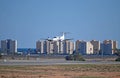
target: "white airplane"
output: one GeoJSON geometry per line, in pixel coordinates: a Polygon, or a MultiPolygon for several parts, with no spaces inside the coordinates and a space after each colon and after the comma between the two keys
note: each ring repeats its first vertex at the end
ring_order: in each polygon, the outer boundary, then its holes
{"type": "Polygon", "coordinates": [[[65,40],[65,34],[64,32],[62,36],[57,36],[53,38],[53,41],[56,41],[61,40],[61,41],[65,40]]]}
{"type": "Polygon", "coordinates": [[[56,36],[52,38],[49,38],[49,37],[46,39],[44,40],[53,41],[57,41],[61,40],[59,41],[70,40],[74,40],[72,39],[65,39],[65,36],[66,32],[62,32],[63,35],[61,36],[56,36]]]}

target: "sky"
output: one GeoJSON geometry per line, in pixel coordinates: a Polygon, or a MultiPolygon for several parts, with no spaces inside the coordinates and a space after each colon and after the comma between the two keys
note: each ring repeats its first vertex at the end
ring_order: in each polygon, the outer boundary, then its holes
{"type": "Polygon", "coordinates": [[[10,39],[17,40],[18,44],[18,48],[35,48],[36,46],[36,41],[42,38],[55,37],[53,36],[62,35],[59,33],[64,32],[71,32],[65,36],[68,38],[72,38],[75,39],[72,41],[80,40],[84,40],[89,41],[94,39],[95,40],[100,40],[101,42],[106,39],[117,40],[119,44],[120,42],[120,0],[0,0],[0,40],[6,39],[10,39]]]}

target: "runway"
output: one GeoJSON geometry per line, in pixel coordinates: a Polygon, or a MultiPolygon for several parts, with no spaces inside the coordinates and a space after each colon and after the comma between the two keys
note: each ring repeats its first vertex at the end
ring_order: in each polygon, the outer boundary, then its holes
{"type": "Polygon", "coordinates": [[[7,66],[12,65],[64,65],[77,64],[120,64],[120,62],[110,61],[68,61],[61,59],[46,59],[44,60],[0,60],[0,65],[9,65],[7,66]]]}

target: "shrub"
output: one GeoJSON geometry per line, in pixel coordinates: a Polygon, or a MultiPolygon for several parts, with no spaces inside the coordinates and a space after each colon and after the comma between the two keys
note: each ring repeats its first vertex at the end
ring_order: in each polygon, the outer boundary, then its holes
{"type": "Polygon", "coordinates": [[[2,56],[0,52],[0,59],[2,59],[2,56]]]}
{"type": "Polygon", "coordinates": [[[115,49],[116,52],[114,54],[118,56],[118,59],[117,57],[115,61],[120,61],[120,49],[115,49]]]}
{"type": "Polygon", "coordinates": [[[70,60],[79,61],[85,61],[85,59],[79,54],[75,54],[73,55],[69,55],[65,57],[66,60],[70,60]]]}
{"type": "Polygon", "coordinates": [[[120,61],[120,57],[119,57],[114,61],[120,61]]]}
{"type": "Polygon", "coordinates": [[[74,59],[74,60],[79,61],[85,61],[85,59],[79,54],[75,54],[77,55],[73,55],[74,59]]]}

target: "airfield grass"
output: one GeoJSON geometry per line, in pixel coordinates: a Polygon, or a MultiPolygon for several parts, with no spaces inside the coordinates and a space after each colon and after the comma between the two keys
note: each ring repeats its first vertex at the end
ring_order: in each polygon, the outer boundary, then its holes
{"type": "Polygon", "coordinates": [[[77,64],[78,65],[49,65],[51,66],[47,65],[42,65],[38,66],[40,65],[34,66],[0,66],[0,78],[120,78],[120,65],[118,64],[103,64],[99,65],[91,64],[85,64],[81,65],[77,64]]]}

